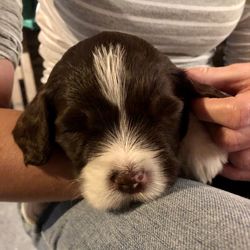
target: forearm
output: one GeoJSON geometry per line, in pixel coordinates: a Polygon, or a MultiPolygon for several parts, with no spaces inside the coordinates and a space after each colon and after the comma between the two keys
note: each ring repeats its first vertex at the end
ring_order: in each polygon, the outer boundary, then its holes
{"type": "Polygon", "coordinates": [[[10,105],[11,96],[12,92],[13,84],[14,72],[14,68],[13,63],[6,59],[0,59],[0,107],[9,107],[10,105]]]}
{"type": "Polygon", "coordinates": [[[7,109],[0,109],[0,187],[0,201],[37,201],[41,202],[52,201],[58,201],[74,199],[79,197],[78,188],[78,184],[75,180],[71,164],[61,152],[55,152],[52,156],[49,162],[45,165],[40,167],[32,166],[25,166],[23,162],[23,156],[21,151],[15,143],[12,136],[12,131],[15,125],[16,121],[20,114],[20,112],[7,109]]]}

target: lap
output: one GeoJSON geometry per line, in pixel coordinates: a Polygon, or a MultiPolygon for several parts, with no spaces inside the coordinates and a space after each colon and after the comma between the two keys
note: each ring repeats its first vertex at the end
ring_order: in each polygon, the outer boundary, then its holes
{"type": "Polygon", "coordinates": [[[250,228],[250,201],[246,199],[203,184],[188,180],[183,179],[179,179],[169,194],[149,203],[139,206],[135,206],[129,210],[121,212],[104,212],[95,210],[91,207],[83,200],[74,205],[70,202],[61,203],[55,206],[48,218],[43,224],[41,230],[41,236],[37,244],[38,249],[141,249],[250,249],[249,226],[250,228]]]}

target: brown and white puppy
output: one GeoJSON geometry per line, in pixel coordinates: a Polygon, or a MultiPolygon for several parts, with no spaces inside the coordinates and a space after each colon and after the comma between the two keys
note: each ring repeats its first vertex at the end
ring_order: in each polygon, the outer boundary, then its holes
{"type": "Polygon", "coordinates": [[[114,32],[103,32],[91,38],[84,40],[68,50],[54,68],[47,82],[42,88],[19,119],[13,132],[15,140],[23,152],[25,164],[42,165],[48,161],[54,145],[58,144],[64,151],[78,172],[77,178],[81,181],[81,192],[84,198],[94,207],[100,209],[116,209],[127,205],[134,201],[147,202],[160,196],[174,184],[181,168],[185,175],[205,183],[210,181],[221,169],[228,156],[214,144],[200,123],[193,117],[189,120],[190,110],[190,101],[194,98],[202,96],[215,97],[223,97],[221,93],[210,87],[191,82],[186,76],[184,71],[176,67],[168,58],[142,39],[131,35],[114,32]]]}

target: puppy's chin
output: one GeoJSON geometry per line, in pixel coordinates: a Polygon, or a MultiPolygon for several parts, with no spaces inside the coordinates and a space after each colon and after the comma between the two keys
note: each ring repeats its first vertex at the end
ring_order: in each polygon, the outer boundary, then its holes
{"type": "Polygon", "coordinates": [[[126,207],[133,202],[147,202],[161,196],[168,186],[168,179],[163,171],[163,166],[161,166],[161,161],[159,157],[159,152],[148,149],[136,149],[129,151],[127,151],[114,145],[109,150],[94,158],[83,168],[80,176],[82,196],[94,207],[103,210],[111,210],[126,207]]]}

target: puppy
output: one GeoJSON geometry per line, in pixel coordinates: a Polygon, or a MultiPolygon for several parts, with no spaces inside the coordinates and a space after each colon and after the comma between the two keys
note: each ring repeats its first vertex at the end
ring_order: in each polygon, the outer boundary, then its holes
{"type": "Polygon", "coordinates": [[[180,172],[186,176],[204,182],[211,182],[212,178],[219,173],[228,156],[212,142],[206,131],[194,116],[190,116],[190,101],[195,98],[203,96],[210,97],[224,97],[220,92],[208,86],[192,82],[187,77],[184,71],[176,67],[168,58],[142,39],[131,35],[114,32],[104,32],[78,43],[68,50],[53,69],[47,83],[44,85],[19,119],[13,132],[14,139],[23,152],[25,164],[42,165],[48,161],[55,143],[60,146],[72,163],[77,172],[76,178],[81,182],[81,194],[94,208],[107,210],[120,208],[134,202],[147,202],[160,196],[174,184],[180,172]]]}

